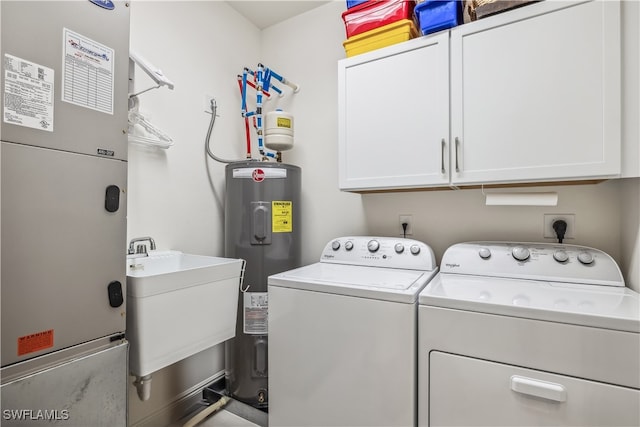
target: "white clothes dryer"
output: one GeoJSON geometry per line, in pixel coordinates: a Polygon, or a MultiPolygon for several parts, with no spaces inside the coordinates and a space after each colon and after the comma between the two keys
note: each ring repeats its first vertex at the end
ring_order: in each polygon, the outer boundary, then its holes
{"type": "Polygon", "coordinates": [[[616,262],[603,251],[580,246],[534,243],[473,242],[453,245],[443,255],[440,272],[421,293],[419,299],[419,374],[418,385],[420,426],[534,426],[560,425],[567,426],[640,426],[640,305],[638,293],[627,288],[616,262]]]}
{"type": "Polygon", "coordinates": [[[438,271],[432,249],[424,243],[412,239],[356,236],[338,238],[326,244],[318,263],[270,276],[268,280],[269,312],[269,426],[415,426],[417,414],[416,378],[417,372],[417,295],[438,271]]]}

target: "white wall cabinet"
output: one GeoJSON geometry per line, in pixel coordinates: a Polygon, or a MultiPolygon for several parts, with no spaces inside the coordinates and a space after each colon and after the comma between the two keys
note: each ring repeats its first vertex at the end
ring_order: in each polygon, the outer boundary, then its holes
{"type": "Polygon", "coordinates": [[[344,190],[407,188],[426,186],[446,186],[449,181],[449,151],[448,147],[449,121],[449,35],[445,32],[434,37],[415,39],[402,44],[350,58],[339,62],[339,162],[340,188],[344,190]]]}
{"type": "Polygon", "coordinates": [[[451,31],[451,82],[452,136],[455,147],[452,183],[458,185],[478,183],[526,182],[616,177],[620,172],[620,11],[618,2],[594,1],[550,11],[556,4],[542,4],[516,10],[493,21],[480,21],[475,25],[460,26],[451,31]],[[536,15],[528,17],[530,10],[536,15]]]}
{"type": "Polygon", "coordinates": [[[340,61],[339,66],[339,133],[340,189],[352,191],[366,191],[489,184],[585,180],[618,177],[621,169],[620,116],[620,6],[618,2],[596,1],[583,3],[541,2],[405,43],[340,61]]]}

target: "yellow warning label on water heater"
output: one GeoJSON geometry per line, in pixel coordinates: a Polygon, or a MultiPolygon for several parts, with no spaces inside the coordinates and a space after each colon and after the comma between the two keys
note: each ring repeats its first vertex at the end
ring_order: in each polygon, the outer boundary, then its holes
{"type": "Polygon", "coordinates": [[[272,233],[281,233],[292,232],[293,229],[292,224],[292,201],[272,201],[272,233]]]}

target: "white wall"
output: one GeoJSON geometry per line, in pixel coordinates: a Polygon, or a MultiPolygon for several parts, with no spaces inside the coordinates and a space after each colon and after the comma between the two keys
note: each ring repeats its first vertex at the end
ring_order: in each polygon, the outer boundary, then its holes
{"type": "MultiPolygon", "coordinates": [[[[415,193],[401,193],[385,195],[368,195],[364,197],[368,223],[373,228],[384,234],[398,234],[398,214],[412,214],[414,221],[414,237],[429,243],[436,253],[436,258],[440,259],[445,249],[456,242],[478,240],[500,240],[534,242],[554,242],[555,239],[543,239],[543,214],[548,213],[575,213],[575,239],[565,239],[565,243],[597,247],[619,260],[620,250],[620,195],[618,182],[610,181],[594,185],[586,185],[534,188],[527,188],[526,191],[557,191],[559,195],[558,207],[486,206],[482,190],[467,190],[415,193]]],[[[491,189],[485,192],[504,191],[491,189]]]]}
{"type": "MultiPolygon", "coordinates": [[[[204,96],[209,93],[217,99],[219,116],[212,134],[212,150],[225,158],[243,158],[244,130],[240,116],[240,99],[236,75],[242,72],[243,67],[259,61],[259,31],[225,3],[221,1],[194,2],[184,1],[140,1],[132,3],[131,20],[131,47],[161,69],[176,84],[173,91],[162,87],[140,95],[141,111],[150,113],[151,122],[173,138],[175,145],[167,150],[151,150],[130,145],[129,203],[128,232],[130,237],[152,235],[160,248],[173,248],[191,252],[212,255],[221,255],[223,251],[223,221],[224,165],[207,159],[204,149],[204,142],[210,118],[204,111],[204,96]]],[[[152,81],[137,67],[137,91],[152,86],[152,81]]]]}
{"type": "MultiPolygon", "coordinates": [[[[219,116],[213,131],[212,148],[215,153],[225,158],[241,158],[244,154],[243,144],[244,130],[240,116],[240,99],[236,76],[246,66],[254,66],[259,59],[259,31],[223,1],[133,1],[131,11],[131,47],[163,71],[175,84],[175,90],[155,89],[140,95],[140,111],[149,115],[153,124],[173,138],[175,145],[167,150],[143,148],[130,144],[129,156],[128,237],[153,236],[159,249],[175,249],[203,255],[223,256],[223,229],[224,165],[206,158],[204,144],[210,116],[204,113],[204,94],[211,94],[217,99],[219,116]]],[[[151,425],[162,423],[156,416],[170,403],[195,385],[220,372],[224,367],[224,346],[217,346],[153,374],[151,400],[144,402],[138,400],[134,386],[129,387],[129,424],[141,422],[151,425]]],[[[136,92],[153,86],[153,82],[137,67],[136,72],[136,92]]]]}
{"type": "Polygon", "coordinates": [[[639,292],[640,292],[640,178],[635,178],[631,179],[625,179],[620,183],[621,187],[621,253],[620,262],[627,285],[639,292]]]}
{"type": "Polygon", "coordinates": [[[338,191],[337,126],[337,60],[344,57],[343,42],[346,35],[341,15],[345,7],[345,1],[335,1],[262,31],[262,55],[266,65],[280,72],[300,85],[300,91],[291,97],[287,110],[295,116],[295,144],[292,150],[284,153],[284,161],[302,166],[302,237],[304,241],[302,258],[304,264],[318,261],[323,247],[330,239],[343,235],[367,233],[367,229],[361,196],[338,191]]]}
{"type": "MultiPolygon", "coordinates": [[[[209,117],[201,112],[202,96],[207,93],[217,96],[220,114],[214,132],[214,150],[224,158],[242,155],[244,137],[235,77],[245,65],[253,67],[260,61],[301,86],[300,92],[264,106],[268,110],[279,106],[295,115],[295,148],[284,154],[284,161],[302,167],[302,209],[303,263],[317,262],[323,245],[333,237],[351,234],[398,235],[398,214],[413,214],[414,237],[433,246],[439,260],[446,247],[455,242],[479,239],[542,241],[542,214],[547,213],[572,213],[576,215],[576,239],[568,242],[596,247],[608,252],[620,263],[631,286],[640,290],[639,267],[640,259],[638,204],[640,180],[610,181],[594,185],[544,187],[560,193],[559,205],[553,208],[485,206],[480,190],[436,191],[361,195],[337,191],[337,61],[345,56],[342,45],[345,35],[341,14],[346,8],[342,0],[332,2],[260,32],[223,2],[134,2],[132,9],[131,46],[160,67],[176,84],[176,90],[157,89],[141,96],[142,108],[151,112],[153,121],[175,139],[176,145],[165,152],[150,151],[132,147],[130,153],[128,237],[152,235],[160,247],[218,256],[223,255],[223,214],[224,166],[205,160],[203,144],[209,117]]],[[[152,390],[152,402],[140,403],[131,387],[131,422],[149,417],[185,390],[223,368],[223,354],[220,346],[158,373],[159,387],[152,390]]]]}

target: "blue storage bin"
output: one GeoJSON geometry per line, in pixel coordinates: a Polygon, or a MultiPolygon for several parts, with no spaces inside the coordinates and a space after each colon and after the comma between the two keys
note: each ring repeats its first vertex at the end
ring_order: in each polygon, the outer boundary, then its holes
{"type": "Polygon", "coordinates": [[[425,35],[446,29],[454,27],[462,23],[462,0],[427,0],[417,4],[414,9],[414,17],[420,28],[422,35],[425,35]]]}
{"type": "Polygon", "coordinates": [[[346,0],[347,6],[347,8],[351,8],[363,3],[364,3],[368,0],[346,0]]]}

